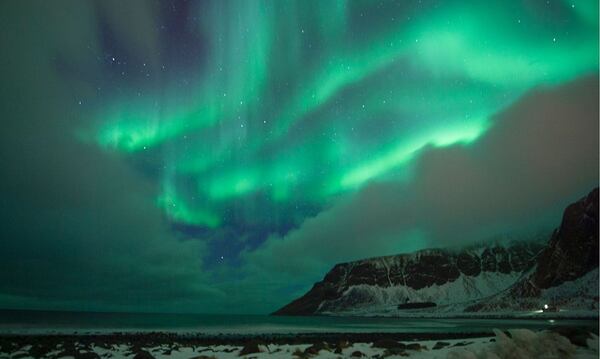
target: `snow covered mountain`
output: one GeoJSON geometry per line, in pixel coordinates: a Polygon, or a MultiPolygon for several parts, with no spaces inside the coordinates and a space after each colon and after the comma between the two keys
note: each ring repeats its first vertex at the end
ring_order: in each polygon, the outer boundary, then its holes
{"type": "Polygon", "coordinates": [[[593,312],[598,317],[599,291],[599,274],[598,270],[599,254],[599,209],[598,205],[599,197],[599,192],[597,187],[589,195],[567,207],[564,213],[560,227],[555,230],[547,246],[540,254],[536,260],[536,265],[527,274],[508,290],[481,301],[465,309],[469,312],[496,312],[505,310],[534,310],[548,303],[553,307],[562,308],[566,314],[571,313],[575,316],[593,312]]]}
{"type": "Polygon", "coordinates": [[[438,316],[461,315],[477,316],[486,314],[536,310],[546,303],[597,316],[598,298],[598,189],[594,189],[588,196],[566,208],[560,228],[555,231],[549,242],[542,240],[470,247],[461,250],[445,249],[426,249],[414,253],[366,259],[337,265],[320,281],[316,283],[309,292],[275,312],[274,315],[308,315],[323,314],[327,315],[438,316]]]}

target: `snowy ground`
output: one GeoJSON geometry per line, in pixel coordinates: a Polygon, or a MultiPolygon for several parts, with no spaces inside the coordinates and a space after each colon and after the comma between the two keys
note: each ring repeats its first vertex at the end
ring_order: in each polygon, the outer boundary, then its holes
{"type": "MultiPolygon", "coordinates": [[[[598,358],[598,336],[592,335],[577,346],[573,344],[566,338],[556,333],[547,331],[535,332],[524,329],[509,330],[509,335],[497,330],[495,337],[468,339],[457,339],[440,341],[396,342],[392,340],[386,340],[375,343],[338,343],[331,345],[320,343],[315,345],[305,344],[292,345],[282,344],[254,345],[250,344],[245,347],[226,345],[200,346],[185,346],[176,342],[152,347],[141,347],[123,344],[84,345],[78,342],[71,346],[58,344],[42,356],[50,358],[81,358],[85,359],[102,358],[127,358],[131,359],[168,358],[180,359],[237,358],[347,358],[357,357],[370,358],[398,358],[403,357],[416,358],[481,359],[572,358],[598,358]],[[244,350],[252,352],[244,355],[244,350]],[[377,347],[384,346],[388,349],[377,347]]],[[[30,358],[40,356],[33,345],[26,345],[20,348],[13,348],[12,353],[0,353],[0,358],[30,358]]]]}

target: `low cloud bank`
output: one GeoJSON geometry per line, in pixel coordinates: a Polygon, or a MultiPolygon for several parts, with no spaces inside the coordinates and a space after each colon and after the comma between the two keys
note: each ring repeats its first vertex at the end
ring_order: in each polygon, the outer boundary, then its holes
{"type": "Polygon", "coordinates": [[[542,88],[531,92],[509,108],[495,116],[492,128],[474,144],[467,146],[459,145],[443,148],[428,148],[421,155],[416,166],[415,176],[410,183],[387,182],[373,183],[356,194],[344,199],[331,209],[305,221],[301,227],[283,238],[273,237],[257,250],[246,254],[246,259],[267,271],[317,277],[335,263],[368,257],[409,251],[420,245],[435,246],[458,245],[504,233],[556,226],[565,205],[583,195],[598,183],[598,115],[598,79],[594,75],[556,88],[542,88]]]}

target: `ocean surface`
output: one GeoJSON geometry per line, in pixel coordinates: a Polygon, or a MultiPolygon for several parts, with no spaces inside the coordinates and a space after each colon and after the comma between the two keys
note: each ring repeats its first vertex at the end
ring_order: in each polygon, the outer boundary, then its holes
{"type": "Polygon", "coordinates": [[[518,328],[541,329],[564,326],[585,328],[598,331],[598,320],[536,319],[419,319],[387,318],[331,317],[285,317],[261,315],[225,315],[179,314],[110,313],[42,311],[0,310],[0,334],[32,334],[49,333],[72,334],[123,332],[142,332],[157,331],[177,333],[204,334],[210,335],[221,334],[255,334],[332,333],[348,332],[353,333],[379,332],[418,333],[469,333],[490,331],[494,328],[505,329],[518,328]]]}

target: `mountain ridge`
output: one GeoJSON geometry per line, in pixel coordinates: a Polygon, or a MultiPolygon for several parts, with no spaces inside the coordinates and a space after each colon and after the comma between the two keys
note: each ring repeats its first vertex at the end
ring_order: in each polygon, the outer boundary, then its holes
{"type": "MultiPolygon", "coordinates": [[[[447,249],[439,248],[425,249],[411,253],[369,258],[337,264],[304,295],[276,311],[272,315],[388,315],[393,316],[412,315],[475,315],[504,310],[532,310],[540,307],[540,300],[548,301],[544,293],[553,288],[573,286],[572,282],[581,279],[598,267],[598,187],[586,196],[566,208],[560,225],[545,243],[539,239],[532,241],[515,241],[469,246],[462,249],[451,248],[447,249]],[[436,305],[416,310],[400,310],[408,303],[431,303],[436,305]],[[587,255],[583,265],[577,259],[583,255],[587,255]],[[568,273],[557,272],[557,268],[566,268],[568,273]],[[519,300],[523,297],[532,299],[526,303],[519,300]]],[[[587,308],[598,308],[598,299],[594,301],[592,292],[586,292],[584,296],[592,304],[578,305],[587,308]]]]}

